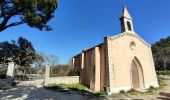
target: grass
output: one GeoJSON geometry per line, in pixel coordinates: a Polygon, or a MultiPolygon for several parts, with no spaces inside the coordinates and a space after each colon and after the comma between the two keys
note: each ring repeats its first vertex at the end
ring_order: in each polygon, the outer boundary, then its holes
{"type": "Polygon", "coordinates": [[[54,88],[58,89],[57,88],[59,89],[63,89],[63,90],[67,89],[78,90],[84,90],[88,88],[83,85],[79,84],[50,84],[46,87],[51,89],[54,88]]]}
{"type": "Polygon", "coordinates": [[[166,75],[170,76],[170,71],[157,71],[157,74],[162,75],[166,75]]]}
{"type": "Polygon", "coordinates": [[[96,98],[96,97],[99,98],[97,97],[103,98],[107,95],[106,94],[105,92],[95,92],[90,90],[89,91],[87,87],[81,84],[51,84],[45,87],[45,88],[50,90],[62,92],[70,94],[71,93],[75,93],[85,96],[89,96],[93,98],[93,97],[96,98]]]}
{"type": "Polygon", "coordinates": [[[159,75],[158,78],[159,88],[157,89],[161,89],[165,86],[167,86],[167,85],[164,81],[159,75]]]}
{"type": "Polygon", "coordinates": [[[117,94],[113,94],[109,97],[114,97],[112,98],[117,97],[119,97],[117,98],[121,97],[125,98],[124,97],[136,96],[143,95],[153,95],[160,90],[164,88],[164,86],[168,86],[167,85],[163,79],[158,76],[159,87],[156,88],[152,86],[150,86],[149,90],[148,88],[146,92],[140,92],[133,89],[130,90],[125,92],[126,91],[122,90],[117,94]]]}
{"type": "MultiPolygon", "coordinates": [[[[75,92],[81,95],[87,96],[98,97],[106,97],[106,93],[104,92],[100,92],[88,91],[86,86],[84,86],[80,84],[51,84],[46,87],[47,88],[51,90],[55,90],[65,92],[70,90],[75,92]]],[[[158,77],[159,86],[161,87],[156,88],[152,86],[150,86],[149,90],[148,88],[146,92],[140,92],[133,89],[132,89],[128,91],[121,90],[120,93],[116,94],[112,94],[111,96],[107,96],[113,98],[118,97],[116,98],[122,97],[124,98],[134,96],[150,95],[152,95],[159,91],[160,90],[165,86],[166,86],[166,84],[162,78],[158,77]]]]}

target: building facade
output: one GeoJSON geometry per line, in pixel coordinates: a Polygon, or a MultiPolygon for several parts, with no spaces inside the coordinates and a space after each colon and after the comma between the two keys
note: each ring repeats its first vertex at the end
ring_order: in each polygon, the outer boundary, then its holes
{"type": "Polygon", "coordinates": [[[159,87],[158,83],[155,70],[153,59],[152,57],[151,46],[135,33],[133,25],[133,21],[125,6],[123,8],[122,15],[120,19],[121,25],[121,33],[117,35],[109,37],[108,36],[104,38],[104,42],[100,44],[89,49],[83,50],[82,53],[81,53],[74,57],[72,59],[74,69],[80,77],[80,83],[85,85],[91,89],[95,91],[106,91],[106,89],[108,93],[117,93],[122,90],[126,91],[132,89],[146,89],[150,87],[150,86],[159,87]]]}

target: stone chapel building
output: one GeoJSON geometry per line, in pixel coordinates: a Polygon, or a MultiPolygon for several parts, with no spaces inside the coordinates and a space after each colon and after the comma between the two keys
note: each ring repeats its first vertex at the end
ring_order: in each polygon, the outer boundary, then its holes
{"type": "Polygon", "coordinates": [[[108,93],[117,93],[121,90],[125,90],[126,91],[132,89],[146,89],[150,87],[150,86],[159,87],[158,83],[155,70],[151,49],[151,45],[149,44],[134,32],[133,21],[125,6],[123,7],[122,16],[120,17],[121,27],[121,33],[110,37],[108,36],[104,38],[104,42],[91,48],[82,51],[82,53],[81,53],[76,56],[72,58],[74,70],[77,72],[80,77],[80,83],[83,84],[91,89],[95,91],[102,91],[107,90],[108,93]]]}

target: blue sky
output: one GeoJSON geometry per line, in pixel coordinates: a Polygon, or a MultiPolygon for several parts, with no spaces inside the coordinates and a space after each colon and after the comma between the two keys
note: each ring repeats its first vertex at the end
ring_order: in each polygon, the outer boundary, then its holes
{"type": "MultiPolygon", "coordinates": [[[[112,36],[120,33],[120,25],[119,18],[121,14],[122,10],[122,5],[121,0],[59,0],[58,8],[55,13],[55,17],[49,22],[53,29],[52,31],[40,31],[37,29],[28,27],[27,25],[22,25],[15,27],[10,28],[0,33],[0,41],[12,40],[16,40],[20,36],[24,37],[31,41],[33,45],[37,52],[43,52],[47,54],[53,54],[59,57],[62,64],[66,64],[71,57],[81,52],[83,49],[91,47],[102,42],[103,42],[103,37],[108,36],[112,36]]],[[[161,38],[166,38],[164,37],[170,36],[170,10],[169,6],[170,4],[170,0],[126,0],[126,6],[134,21],[135,32],[140,36],[146,41],[151,44],[157,41],[161,38]]]]}

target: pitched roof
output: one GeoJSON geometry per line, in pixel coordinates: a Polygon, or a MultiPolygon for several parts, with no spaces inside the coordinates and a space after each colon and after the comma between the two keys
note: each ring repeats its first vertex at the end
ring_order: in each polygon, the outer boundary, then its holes
{"type": "Polygon", "coordinates": [[[121,37],[125,35],[133,36],[136,37],[147,46],[150,47],[152,45],[149,44],[139,36],[139,35],[126,32],[124,32],[122,33],[111,37],[107,36],[108,37],[112,40],[112,41],[121,37]]]}
{"type": "Polygon", "coordinates": [[[127,9],[126,6],[123,6],[123,8],[121,18],[127,18],[132,20],[132,18],[127,9]]]}

